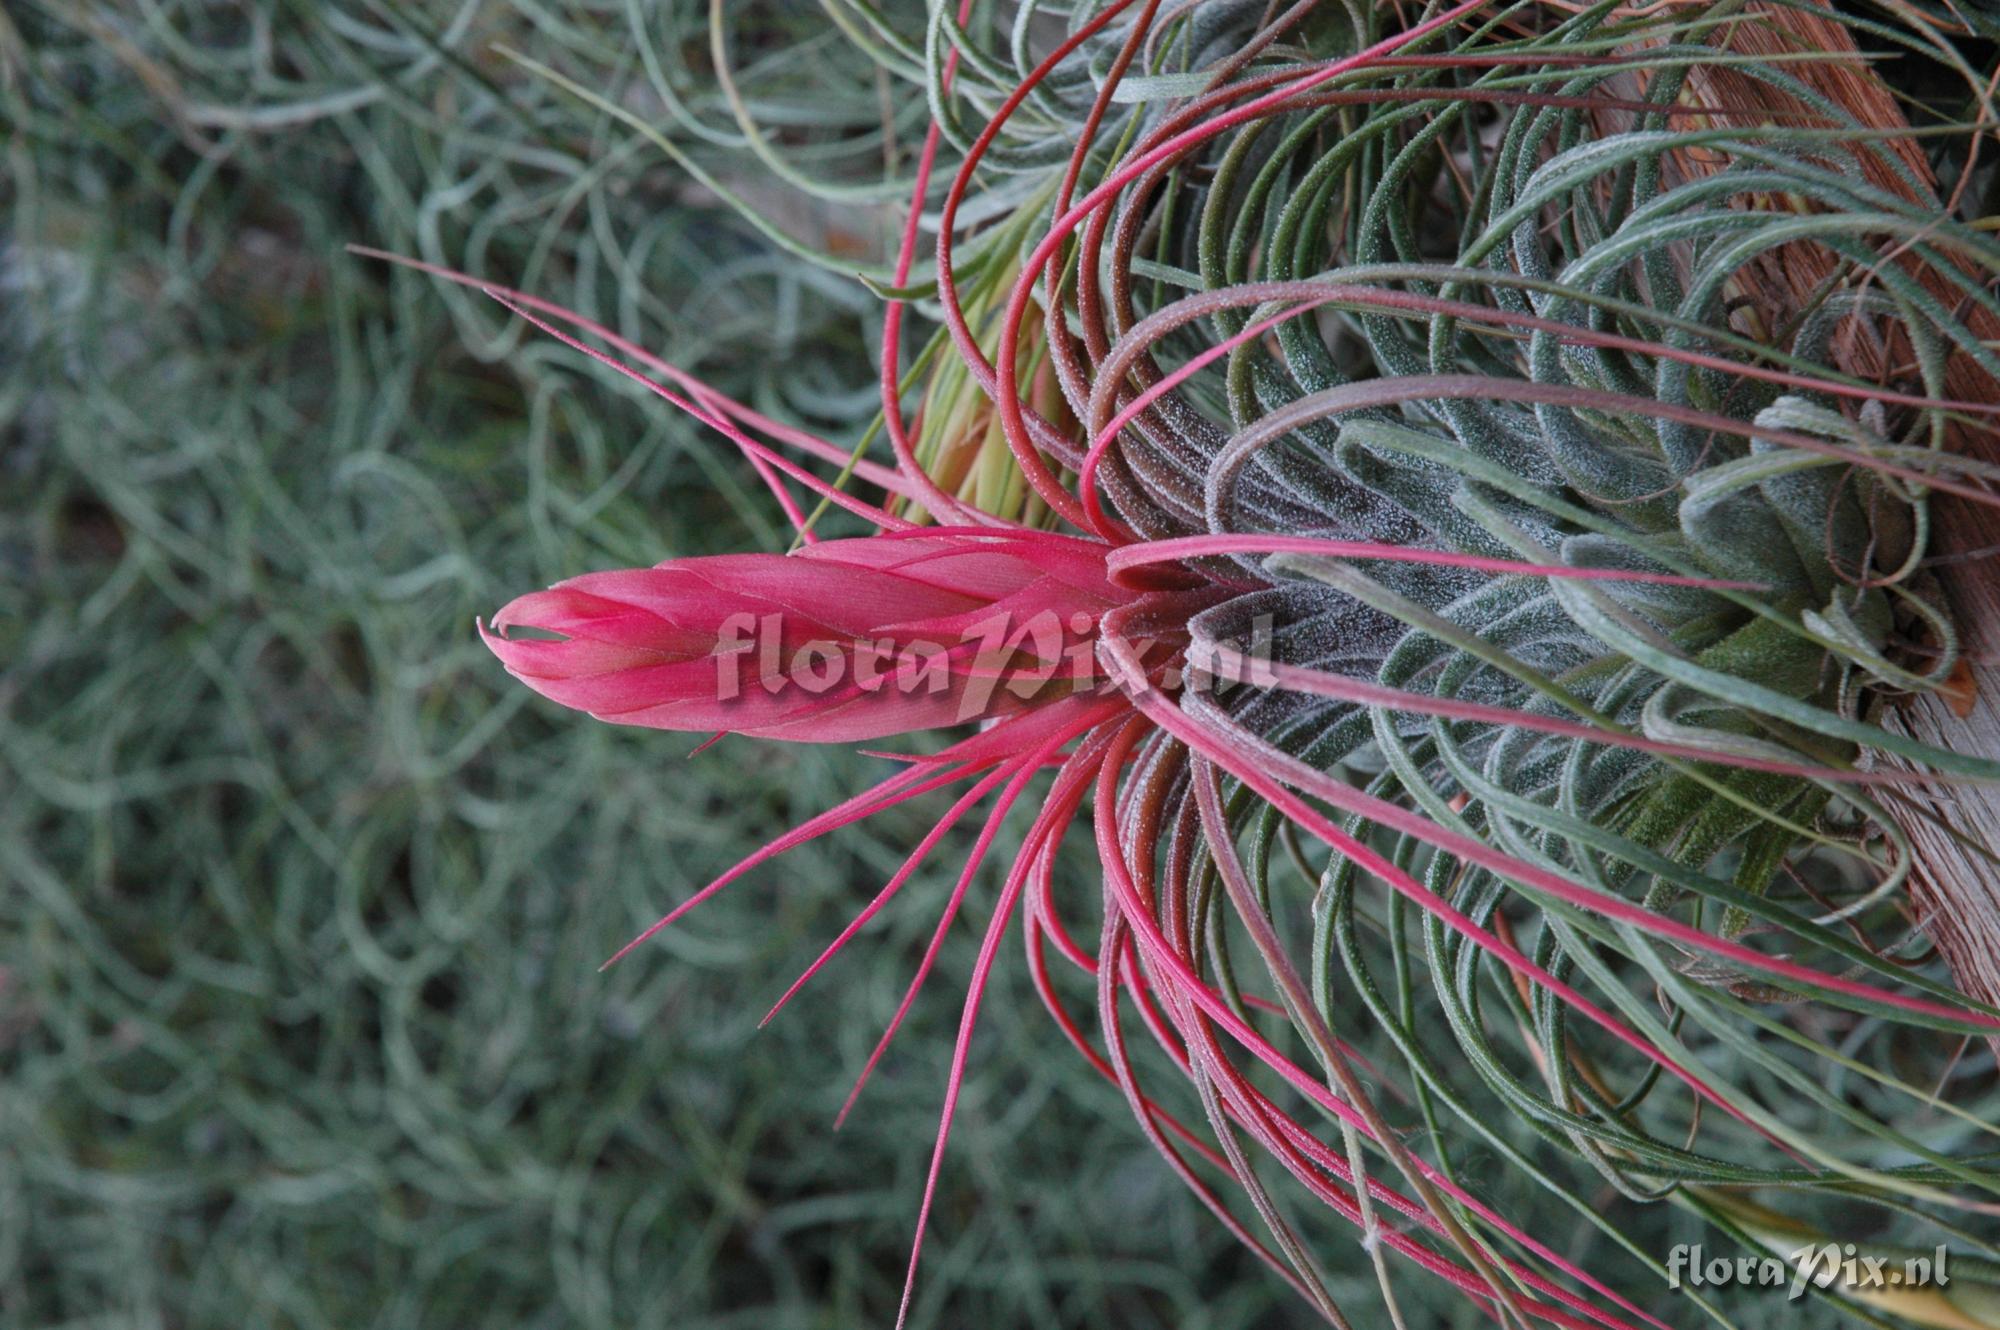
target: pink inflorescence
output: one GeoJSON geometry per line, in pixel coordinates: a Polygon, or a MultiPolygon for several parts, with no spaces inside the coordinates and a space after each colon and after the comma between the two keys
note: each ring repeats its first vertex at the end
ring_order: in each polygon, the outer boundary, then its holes
{"type": "Polygon", "coordinates": [[[514,675],[543,696],[608,721],[669,730],[720,732],[808,742],[846,743],[985,720],[1057,697],[1104,687],[1095,652],[1096,626],[1105,612],[1131,597],[1109,579],[1105,545],[1042,531],[936,530],[819,542],[788,556],[754,553],[673,560],[651,568],[590,573],[515,599],[497,614],[484,639],[514,675]],[[560,640],[525,638],[511,631],[524,626],[562,635],[560,640]]]}

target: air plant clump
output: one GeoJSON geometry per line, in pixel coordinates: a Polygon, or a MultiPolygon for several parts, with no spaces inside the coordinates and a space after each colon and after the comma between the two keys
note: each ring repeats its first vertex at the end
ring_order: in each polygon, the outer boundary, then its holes
{"type": "Polygon", "coordinates": [[[838,30],[927,94],[891,168],[907,193],[883,298],[879,425],[851,452],[733,402],[609,330],[518,292],[488,290],[527,318],[644,383],[738,445],[797,525],[798,548],[585,575],[507,606],[486,639],[511,671],[553,700],[626,724],[840,743],[978,722],[694,892],[644,936],[783,850],[920,797],[942,805],[934,828],[782,1003],[920,875],[955,826],[977,826],[873,1069],[969,900],[989,901],[916,1234],[920,1251],[987,982],[1013,924],[1057,1030],[1129,1098],[1139,1129],[1205,1204],[1334,1326],[1477,1314],[1520,1325],[1635,1327],[1768,1318],[1764,1290],[1691,1286],[1632,1231],[1636,1215],[1669,1206],[1710,1246],[1756,1255],[1827,1243],[1872,1257],[1949,1248],[1951,1281],[1917,1289],[1814,1280],[1806,1315],[1951,1326],[2000,1325],[1998,1009],[1959,989],[1910,908],[1912,788],[1975,789],[2000,777],[1995,757],[1916,742],[1883,721],[1901,699],[1953,686],[1961,634],[1926,557],[1944,500],[1991,509],[2000,247],[1992,235],[1995,24],[1952,5],[1754,0],[1562,3],[977,6],[908,27],[868,7],[838,7],[838,30]],[[939,691],[864,688],[860,670],[922,641],[942,659],[939,691]],[[1032,812],[997,887],[977,875],[1017,804],[1032,812]],[[1359,1259],[1377,1275],[1379,1306],[1335,1297],[1328,1272],[1359,1259]],[[1068,839],[1095,848],[1095,880],[1060,863],[1068,839]],[[874,534],[821,538],[831,508],[874,534]],[[912,314],[937,326],[907,367],[912,314]]]}

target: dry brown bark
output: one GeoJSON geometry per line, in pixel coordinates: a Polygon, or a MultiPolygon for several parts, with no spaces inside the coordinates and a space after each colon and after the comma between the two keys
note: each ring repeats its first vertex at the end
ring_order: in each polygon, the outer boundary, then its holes
{"type": "MultiPolygon", "coordinates": [[[[1909,830],[1917,857],[1910,890],[1912,906],[1947,961],[1962,992],[1989,1003],[2000,1003],[2000,864],[1946,832],[1948,825],[1978,845],[2000,846],[2000,791],[1990,786],[1961,786],[1918,793],[1915,801],[1927,807],[1937,820],[1911,819],[1909,830]]],[[[2000,758],[2000,572],[1991,556],[1939,568],[1955,620],[1965,637],[1964,688],[1914,699],[1893,715],[1890,722],[1915,739],[1965,752],[2000,758]]],[[[2000,546],[2000,513],[1982,506],[1953,502],[1938,505],[1936,546],[1941,556],[1964,555],[2000,546]]],[[[1987,449],[1988,457],[2000,461],[2000,449],[1987,449]]],[[[2000,1039],[1990,1040],[2000,1053],[2000,1039]]]]}

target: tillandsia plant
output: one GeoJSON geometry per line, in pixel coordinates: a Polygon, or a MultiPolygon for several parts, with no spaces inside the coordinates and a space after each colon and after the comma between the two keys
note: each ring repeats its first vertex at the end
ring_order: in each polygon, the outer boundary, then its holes
{"type": "MultiPolygon", "coordinates": [[[[1909,904],[1911,792],[1981,789],[2000,777],[1996,756],[1919,743],[1883,722],[1903,698],[1961,686],[1960,637],[1927,557],[1944,498],[1976,513],[2000,504],[1988,460],[2000,398],[1994,19],[1944,0],[1652,0],[930,6],[922,24],[840,0],[828,22],[877,66],[882,177],[845,149],[767,132],[730,72],[730,19],[710,11],[717,76],[748,151],[790,185],[847,204],[903,190],[894,260],[865,274],[884,304],[878,426],[849,450],[723,397],[626,337],[526,294],[473,281],[522,317],[641,382],[736,444],[798,527],[797,548],[582,574],[502,608],[486,639],[510,671],[548,698],[619,724],[838,744],[959,726],[958,733],[699,888],[638,940],[788,848],[920,797],[942,805],[933,829],[779,1005],[921,875],[955,826],[978,823],[873,1069],[962,912],[988,902],[930,1170],[935,1188],[988,979],[1015,922],[1055,1028],[1128,1097],[1140,1131],[1205,1204],[1330,1323],[1648,1326],[1832,1321],[2000,1326],[2000,1008],[1956,986],[1909,904]],[[1784,1273],[1792,1288],[1738,1287],[1664,1232],[1784,1273]],[[1019,805],[1033,810],[996,887],[977,873],[1019,805]],[[1329,1269],[1371,1265],[1380,1305],[1335,1298],[1329,1269]],[[1099,875],[1065,871],[1061,843],[1093,843],[1099,875]]],[[[547,71],[690,166],[693,158],[632,111],[547,71]]],[[[829,267],[854,266],[761,219],[783,245],[829,267]]]]}

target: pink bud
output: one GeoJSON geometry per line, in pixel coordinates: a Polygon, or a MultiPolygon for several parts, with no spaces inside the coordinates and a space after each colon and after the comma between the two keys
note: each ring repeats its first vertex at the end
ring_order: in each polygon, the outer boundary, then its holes
{"type": "Polygon", "coordinates": [[[948,529],[823,541],[790,555],[748,554],[680,559],[651,568],[590,573],[518,598],[501,610],[481,635],[512,674],[549,699],[609,721],[661,729],[729,732],[810,742],[848,742],[975,721],[1104,684],[1090,648],[1102,613],[1130,598],[1108,580],[1102,544],[1040,532],[948,529]],[[560,634],[560,639],[515,636],[518,627],[560,634]]]}

